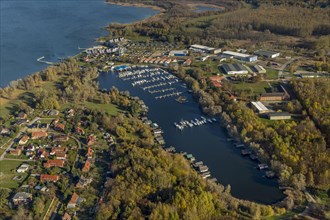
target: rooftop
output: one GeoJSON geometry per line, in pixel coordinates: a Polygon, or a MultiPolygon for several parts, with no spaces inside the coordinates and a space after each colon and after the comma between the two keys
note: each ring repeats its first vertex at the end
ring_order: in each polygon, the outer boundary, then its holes
{"type": "Polygon", "coordinates": [[[268,111],[268,108],[262,104],[262,103],[258,101],[259,102],[250,102],[260,111],[268,111]]]}

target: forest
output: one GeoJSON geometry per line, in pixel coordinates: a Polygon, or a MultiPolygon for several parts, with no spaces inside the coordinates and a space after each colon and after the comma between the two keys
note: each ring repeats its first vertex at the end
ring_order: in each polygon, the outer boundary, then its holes
{"type": "Polygon", "coordinates": [[[317,7],[312,9],[290,5],[284,5],[262,4],[256,7],[240,2],[240,6],[218,11],[208,11],[200,13],[196,13],[191,10],[187,10],[187,7],[179,2],[173,6],[173,1],[171,6],[165,15],[160,19],[145,23],[137,23],[131,26],[119,25],[110,25],[109,28],[113,35],[129,35],[134,33],[139,35],[151,37],[156,40],[166,41],[179,43],[186,45],[197,43],[216,47],[230,45],[232,40],[249,40],[253,44],[259,44],[270,41],[275,43],[272,47],[286,47],[291,49],[304,48],[319,50],[322,43],[321,37],[329,38],[330,31],[329,19],[330,7],[324,8],[317,7]]]}
{"type": "Polygon", "coordinates": [[[202,180],[192,168],[188,162],[179,154],[171,154],[166,152],[149,140],[152,135],[150,127],[144,125],[137,118],[119,116],[115,118],[111,118],[111,132],[117,134],[118,143],[110,149],[111,167],[112,178],[106,182],[106,186],[107,192],[105,202],[100,208],[96,219],[145,219],[143,218],[154,219],[224,219],[253,218],[258,219],[262,217],[283,213],[284,209],[277,207],[273,207],[240,200],[233,198],[230,194],[230,186],[225,187],[221,185],[208,181],[202,180]]]}
{"type": "MultiPolygon", "coordinates": [[[[124,93],[119,92],[116,88],[112,88],[109,92],[97,90],[95,78],[97,74],[92,67],[81,67],[76,59],[70,59],[57,66],[48,68],[41,72],[15,83],[16,87],[2,89],[2,97],[7,97],[8,93],[13,92],[18,89],[35,89],[30,96],[34,98],[20,107],[20,110],[27,111],[33,107],[42,110],[52,108],[59,109],[68,102],[87,115],[85,119],[89,121],[88,128],[96,131],[101,127],[115,136],[117,143],[104,152],[109,155],[111,176],[105,186],[105,196],[104,203],[100,205],[96,219],[139,219],[144,218],[157,219],[246,219],[268,217],[284,213],[286,207],[281,204],[277,206],[264,205],[237,199],[230,195],[230,186],[226,186],[202,179],[192,168],[182,155],[168,153],[155,143],[151,128],[143,123],[136,115],[138,111],[134,107],[134,102],[124,93]],[[124,112],[115,116],[111,116],[101,110],[89,110],[82,104],[86,101],[116,104],[124,112]],[[38,88],[42,82],[56,80],[56,90],[47,90],[38,88]],[[87,83],[92,83],[87,94],[85,90],[87,83]]],[[[35,215],[40,214],[37,207],[42,207],[45,198],[37,198],[31,209],[35,215]]],[[[19,208],[13,219],[19,219],[26,214],[27,210],[19,208]]],[[[0,191],[4,198],[8,198],[8,192],[0,191]]],[[[8,208],[5,202],[1,200],[1,207],[8,208]]],[[[82,114],[72,119],[72,123],[82,115],[82,114]]],[[[27,219],[33,218],[31,212],[27,219]]]]}
{"type": "Polygon", "coordinates": [[[294,89],[301,102],[307,110],[309,114],[313,119],[325,136],[326,138],[328,148],[330,148],[330,101],[328,97],[330,97],[330,79],[305,79],[303,80],[295,80],[291,82],[294,89]]]}

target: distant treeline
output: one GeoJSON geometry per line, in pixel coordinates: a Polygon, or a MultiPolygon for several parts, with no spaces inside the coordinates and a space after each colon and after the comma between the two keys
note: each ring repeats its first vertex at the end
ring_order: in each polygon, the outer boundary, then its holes
{"type": "Polygon", "coordinates": [[[322,8],[330,6],[330,1],[328,0],[247,0],[247,2],[251,3],[258,6],[262,4],[284,5],[298,6],[305,7],[322,7],[322,8]]]}

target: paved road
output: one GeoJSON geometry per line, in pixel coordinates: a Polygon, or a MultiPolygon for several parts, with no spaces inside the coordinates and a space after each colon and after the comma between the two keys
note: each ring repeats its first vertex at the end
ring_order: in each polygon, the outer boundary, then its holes
{"type": "Polygon", "coordinates": [[[280,79],[283,74],[283,72],[288,65],[297,60],[301,58],[302,57],[296,57],[291,59],[285,63],[279,68],[278,75],[278,79],[280,79]]]}
{"type": "Polygon", "coordinates": [[[25,159],[21,159],[7,158],[3,158],[3,160],[16,161],[28,162],[35,161],[33,160],[25,159]]]}

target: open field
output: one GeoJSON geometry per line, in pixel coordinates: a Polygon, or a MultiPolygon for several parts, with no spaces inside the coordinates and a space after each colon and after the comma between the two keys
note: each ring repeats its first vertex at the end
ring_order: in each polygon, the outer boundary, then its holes
{"type": "Polygon", "coordinates": [[[2,174],[2,176],[0,178],[0,187],[9,188],[17,188],[22,181],[26,178],[27,174],[23,173],[16,173],[16,169],[24,162],[18,161],[3,160],[1,161],[0,162],[0,171],[2,174]],[[23,178],[19,181],[14,180],[12,179],[16,176],[23,176],[23,178]]]}
{"type": "Polygon", "coordinates": [[[112,104],[104,104],[94,103],[86,101],[84,104],[85,107],[91,109],[96,109],[98,110],[107,112],[109,114],[114,116],[118,114],[118,110],[116,106],[112,104]]]}
{"type": "Polygon", "coordinates": [[[239,83],[232,83],[233,89],[236,90],[247,90],[252,89],[250,90],[254,93],[252,94],[258,95],[262,93],[266,92],[265,88],[269,88],[269,86],[267,82],[266,82],[260,81],[262,82],[250,83],[243,82],[239,83]]]}
{"type": "Polygon", "coordinates": [[[11,96],[11,99],[8,99],[0,98],[0,112],[2,116],[8,116],[15,108],[17,106],[22,102],[29,103],[33,97],[33,93],[35,93],[39,88],[44,89],[48,91],[49,92],[55,89],[56,87],[56,81],[49,81],[45,82],[41,82],[39,87],[32,89],[29,91],[24,90],[16,89],[11,96]]]}

